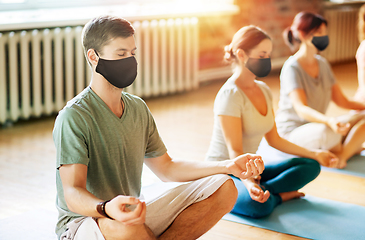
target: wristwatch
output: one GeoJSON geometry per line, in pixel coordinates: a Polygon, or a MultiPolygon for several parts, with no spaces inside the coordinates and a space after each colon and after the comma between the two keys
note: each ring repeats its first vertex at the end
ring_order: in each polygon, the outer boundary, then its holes
{"type": "Polygon", "coordinates": [[[107,203],[111,200],[109,200],[102,202],[98,203],[96,208],[97,212],[103,216],[113,220],[115,219],[112,218],[106,213],[105,208],[106,203],[107,203]]]}

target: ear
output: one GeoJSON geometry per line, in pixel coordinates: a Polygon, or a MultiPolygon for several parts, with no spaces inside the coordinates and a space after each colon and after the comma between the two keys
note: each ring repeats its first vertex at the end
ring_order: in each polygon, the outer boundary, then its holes
{"type": "Polygon", "coordinates": [[[306,41],[310,38],[311,38],[311,35],[310,34],[306,35],[303,31],[298,31],[298,37],[301,42],[305,42],[306,41]]]}
{"type": "Polygon", "coordinates": [[[88,49],[87,53],[87,57],[90,63],[95,66],[98,64],[99,57],[96,54],[94,49],[88,49]]]}
{"type": "Polygon", "coordinates": [[[244,50],[240,49],[237,49],[235,55],[236,53],[237,58],[242,62],[244,63],[247,62],[248,58],[249,58],[247,54],[246,54],[244,50]]]}

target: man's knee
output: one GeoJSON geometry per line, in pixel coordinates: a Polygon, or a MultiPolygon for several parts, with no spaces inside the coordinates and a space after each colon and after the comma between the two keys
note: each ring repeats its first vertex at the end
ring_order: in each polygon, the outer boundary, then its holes
{"type": "Polygon", "coordinates": [[[228,179],[215,193],[215,199],[218,203],[219,201],[219,205],[225,208],[226,212],[230,212],[235,204],[237,199],[238,193],[237,189],[232,179],[228,179]]]}

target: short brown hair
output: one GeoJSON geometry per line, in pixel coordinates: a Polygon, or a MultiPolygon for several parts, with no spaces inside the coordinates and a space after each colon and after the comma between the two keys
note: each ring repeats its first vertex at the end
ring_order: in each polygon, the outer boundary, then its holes
{"type": "Polygon", "coordinates": [[[97,17],[89,21],[84,27],[82,33],[82,43],[84,50],[85,55],[87,60],[87,51],[90,49],[95,49],[98,53],[102,53],[102,48],[106,45],[113,39],[118,37],[127,38],[134,35],[134,29],[130,22],[122,18],[108,15],[97,17]]]}
{"type": "Polygon", "coordinates": [[[233,63],[237,63],[237,59],[234,53],[238,49],[242,49],[247,54],[249,54],[251,50],[259,44],[265,39],[267,39],[271,40],[271,39],[268,34],[258,27],[257,27],[253,25],[249,25],[249,26],[242,27],[241,29],[237,31],[233,37],[232,42],[224,48],[225,52],[224,59],[228,62],[233,63]]]}

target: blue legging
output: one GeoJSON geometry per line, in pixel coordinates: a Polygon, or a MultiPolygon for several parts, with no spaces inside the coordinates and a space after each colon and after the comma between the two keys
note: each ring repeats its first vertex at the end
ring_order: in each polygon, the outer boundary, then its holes
{"type": "Polygon", "coordinates": [[[312,159],[304,158],[291,158],[291,159],[275,162],[265,163],[265,169],[261,175],[260,185],[263,190],[267,190],[270,192],[270,196],[265,203],[260,203],[254,200],[252,200],[245,186],[240,179],[233,176],[232,177],[238,191],[238,198],[234,207],[231,212],[255,218],[263,217],[270,214],[276,206],[282,203],[282,200],[279,193],[299,190],[301,188],[316,178],[320,172],[320,166],[318,162],[312,159]]]}

